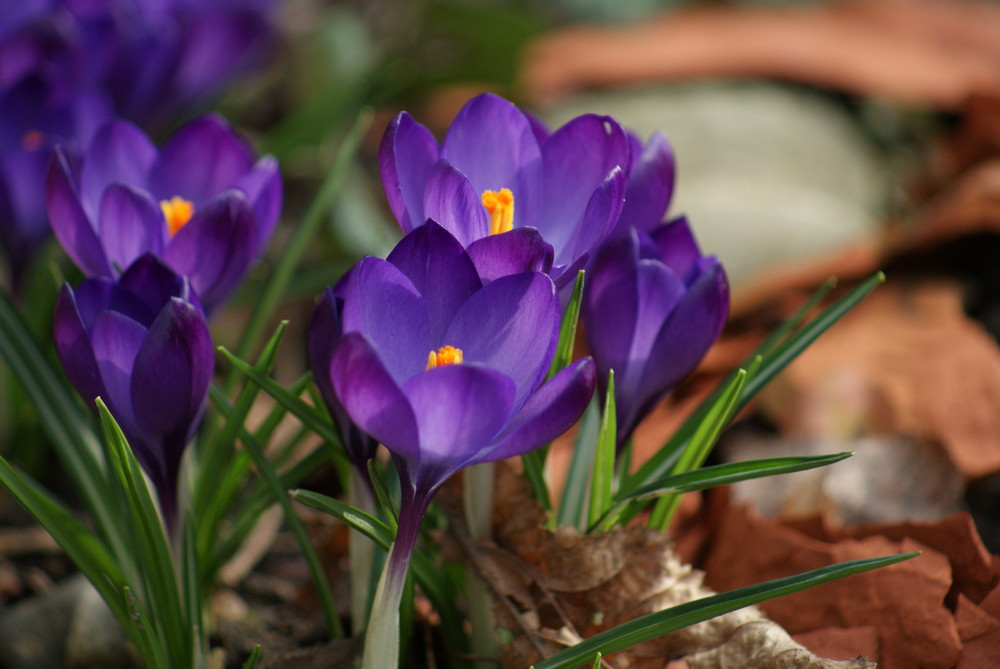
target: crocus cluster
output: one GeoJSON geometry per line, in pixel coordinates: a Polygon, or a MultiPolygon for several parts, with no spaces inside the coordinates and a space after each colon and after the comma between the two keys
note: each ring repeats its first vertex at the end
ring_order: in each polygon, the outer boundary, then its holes
{"type": "Polygon", "coordinates": [[[71,161],[66,152],[58,147],[48,173],[46,203],[52,229],[70,258],[89,276],[116,276],[142,254],[149,252],[161,257],[173,270],[188,277],[209,315],[233,291],[262,251],[277,222],[280,213],[282,190],[277,162],[270,156],[256,160],[253,151],[219,116],[209,115],[196,119],[179,130],[159,151],[143,132],[126,121],[109,121],[98,130],[80,161],[71,161]]]}
{"type": "Polygon", "coordinates": [[[461,240],[483,277],[529,269],[549,273],[560,288],[580,269],[586,267],[587,277],[582,317],[603,389],[615,369],[619,445],[624,444],[642,418],[681,380],[692,371],[719,334],[728,312],[728,291],[724,272],[716,258],[702,256],[685,220],[664,224],[676,180],[673,152],[664,135],[657,133],[646,144],[609,117],[584,114],[552,133],[536,119],[495,95],[485,94],[470,100],[456,117],[441,143],[404,111],[391,122],[380,147],[380,168],[389,205],[405,233],[433,219],[461,240]]]}
{"type": "Polygon", "coordinates": [[[0,242],[4,245],[14,291],[20,286],[26,268],[48,231],[44,201],[45,170],[53,147],[59,144],[71,161],[90,142],[101,123],[117,116],[126,118],[146,128],[161,129],[172,124],[208,98],[234,74],[262,57],[272,32],[268,14],[274,0],[101,0],[10,0],[0,12],[0,242]]]}
{"type": "Polygon", "coordinates": [[[182,453],[201,417],[213,371],[214,350],[203,311],[187,279],[175,273],[154,256],[146,253],[125,269],[118,281],[98,276],[87,279],[74,291],[67,283],[60,292],[55,311],[53,329],[56,348],[69,379],[89,404],[100,396],[121,427],[138,460],[155,484],[167,526],[173,527],[176,508],[176,484],[182,453]]]}

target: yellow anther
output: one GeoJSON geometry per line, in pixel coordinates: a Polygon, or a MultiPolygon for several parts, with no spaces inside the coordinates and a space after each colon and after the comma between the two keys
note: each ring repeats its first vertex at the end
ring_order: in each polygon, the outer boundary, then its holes
{"type": "Polygon", "coordinates": [[[435,351],[433,350],[429,352],[426,370],[445,365],[461,364],[463,361],[463,353],[461,349],[447,345],[435,351]]]}
{"type": "Polygon", "coordinates": [[[489,235],[498,234],[509,231],[513,228],[514,204],[514,197],[512,191],[503,187],[499,192],[488,190],[484,191],[481,198],[484,207],[490,216],[490,224],[489,235]]]}
{"type": "Polygon", "coordinates": [[[189,222],[194,213],[194,204],[178,196],[174,196],[169,200],[164,200],[160,202],[160,206],[166,221],[168,228],[171,237],[175,235],[181,228],[189,222]]]}

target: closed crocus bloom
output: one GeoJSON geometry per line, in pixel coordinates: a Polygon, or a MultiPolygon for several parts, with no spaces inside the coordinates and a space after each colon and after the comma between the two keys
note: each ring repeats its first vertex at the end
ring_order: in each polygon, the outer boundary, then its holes
{"type": "Polygon", "coordinates": [[[101,397],[121,427],[138,460],[155,484],[168,527],[172,526],[176,511],[176,485],[182,454],[200,420],[214,368],[214,352],[205,317],[185,277],[178,275],[147,253],[126,269],[117,281],[104,277],[87,278],[75,291],[65,284],[56,303],[53,329],[56,348],[69,380],[92,408],[96,397],[101,397]]]}
{"type": "Polygon", "coordinates": [[[382,179],[391,208],[404,233],[432,218],[460,240],[479,267],[482,256],[492,258],[492,245],[522,246],[520,267],[507,267],[504,271],[532,269],[549,272],[559,287],[569,281],[614,229],[621,213],[633,158],[630,138],[614,118],[584,114],[550,134],[546,128],[508,101],[486,93],[470,100],[455,118],[440,146],[428,130],[403,112],[392,121],[382,141],[379,158],[382,179]],[[551,269],[542,265],[544,244],[552,247],[551,269]]]}
{"type": "Polygon", "coordinates": [[[581,414],[592,394],[596,376],[590,359],[579,360],[543,384],[554,353],[558,332],[558,301],[551,277],[539,272],[521,272],[484,282],[461,242],[437,224],[430,221],[407,234],[386,260],[365,257],[333,291],[339,299],[340,336],[329,343],[333,348],[327,372],[330,385],[352,422],[390,450],[401,479],[402,495],[398,534],[380,590],[378,610],[385,619],[374,616],[366,644],[389,648],[407,567],[421,519],[433,494],[452,474],[469,465],[515,456],[540,447],[567,429],[581,414]]]}
{"type": "Polygon", "coordinates": [[[182,127],[160,150],[136,127],[119,119],[103,125],[94,137],[78,168],[57,148],[48,172],[46,191],[47,210],[54,233],[70,257],[86,275],[114,277],[143,253],[154,253],[179,274],[187,275],[209,315],[239,285],[253,261],[259,257],[277,222],[281,207],[282,191],[277,161],[268,156],[255,161],[253,151],[219,116],[207,114],[182,127]]]}
{"type": "Polygon", "coordinates": [[[622,447],[638,424],[667,393],[694,369],[720,334],[728,315],[729,301],[728,283],[722,266],[714,256],[702,256],[685,219],[681,218],[659,227],[648,234],[635,229],[603,247],[589,267],[581,310],[588,344],[597,367],[601,387],[606,388],[609,370],[614,369],[618,446],[622,447]]]}

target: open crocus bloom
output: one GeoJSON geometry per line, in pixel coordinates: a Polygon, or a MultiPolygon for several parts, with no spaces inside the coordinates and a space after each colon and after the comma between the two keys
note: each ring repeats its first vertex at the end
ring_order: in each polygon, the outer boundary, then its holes
{"type": "Polygon", "coordinates": [[[430,218],[439,223],[468,248],[478,267],[480,255],[493,256],[490,245],[523,246],[521,269],[548,271],[559,286],[565,285],[614,229],[623,206],[632,161],[632,140],[611,116],[582,115],[552,133],[508,101],[486,93],[470,100],[456,117],[440,146],[428,130],[403,112],[388,127],[379,152],[381,176],[392,211],[404,232],[409,232],[430,218]],[[551,270],[543,266],[544,243],[552,247],[551,270]]]}
{"type": "Polygon", "coordinates": [[[156,486],[165,517],[170,525],[175,514],[177,477],[182,454],[201,417],[214,367],[214,351],[205,317],[185,277],[179,276],[148,253],[127,268],[117,281],[104,277],[87,278],[74,292],[67,283],[60,292],[55,309],[53,329],[56,348],[69,380],[90,406],[99,395],[121,427],[138,460],[156,486]]]}
{"type": "Polygon", "coordinates": [[[532,451],[565,431],[580,416],[593,391],[594,371],[590,359],[579,360],[541,386],[550,365],[558,335],[558,301],[552,279],[539,272],[522,272],[483,282],[467,252],[451,234],[432,221],[407,234],[386,260],[365,257],[334,290],[342,301],[340,312],[342,333],[330,341],[329,384],[353,422],[392,451],[408,497],[428,497],[454,472],[472,464],[498,460],[532,451]]]}
{"type": "MultiPolygon", "coordinates": [[[[363,667],[395,666],[398,643],[398,609],[409,562],[422,518],[433,495],[449,476],[467,466],[519,455],[539,447],[562,433],[579,417],[593,393],[596,375],[590,358],[577,361],[543,384],[554,353],[559,327],[559,304],[553,280],[539,271],[526,271],[484,279],[461,242],[432,220],[410,231],[385,260],[368,257],[358,262],[319,307],[325,311],[313,323],[336,322],[338,327],[324,326],[332,352],[324,378],[317,385],[331,388],[343,410],[357,426],[391,451],[402,483],[398,531],[377,591],[365,643],[363,667]]],[[[313,365],[326,362],[326,356],[312,354],[313,365]]],[[[321,333],[313,332],[310,347],[314,350],[321,333]]]]}
{"type": "Polygon", "coordinates": [[[608,244],[598,253],[588,272],[588,280],[581,307],[589,348],[597,366],[601,386],[605,389],[610,369],[615,371],[615,397],[619,448],[623,445],[638,424],[667,393],[693,370],[720,334],[728,315],[729,301],[728,283],[722,266],[714,256],[702,256],[685,219],[681,218],[647,233],[635,230],[608,244]]]}
{"type": "Polygon", "coordinates": [[[253,152],[220,117],[208,114],[185,125],[159,151],[142,131],[125,121],[110,121],[97,132],[77,169],[58,147],[49,169],[46,188],[46,205],[53,231],[70,257],[86,275],[114,277],[143,253],[152,252],[178,273],[187,276],[210,314],[235,288],[262,251],[277,222],[281,206],[282,188],[276,159],[267,156],[255,162],[253,152]]]}

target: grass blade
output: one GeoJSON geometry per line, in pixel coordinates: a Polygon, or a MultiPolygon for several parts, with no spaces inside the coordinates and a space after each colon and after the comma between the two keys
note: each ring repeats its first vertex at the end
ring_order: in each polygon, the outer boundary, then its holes
{"type": "MultiPolygon", "coordinates": [[[[191,666],[194,655],[193,637],[182,606],[170,550],[161,520],[138,462],[118,424],[102,400],[98,397],[96,401],[113,472],[110,480],[124,489],[127,505],[125,523],[131,533],[132,547],[128,557],[142,576],[145,587],[143,601],[156,614],[152,622],[157,629],[161,630],[163,645],[173,667],[191,666]]],[[[173,510],[164,509],[164,513],[169,517],[173,510]]]]}
{"type": "MultiPolygon", "coordinates": [[[[719,438],[724,428],[735,414],[736,405],[747,380],[747,370],[739,369],[731,383],[722,393],[720,399],[697,428],[677,462],[672,469],[672,473],[681,474],[695,470],[702,466],[719,438]]],[[[680,503],[680,496],[662,497],[656,504],[649,522],[651,528],[666,531],[680,503]]]]}
{"type": "MultiPolygon", "coordinates": [[[[253,314],[236,349],[239,358],[246,358],[256,345],[264,329],[270,321],[278,303],[286,293],[295,269],[323,222],[333,199],[342,187],[355,154],[373,118],[372,110],[366,110],[359,114],[353,126],[349,129],[342,142],[329,172],[294,234],[279,256],[275,270],[264,288],[253,314]]],[[[224,387],[230,387],[234,380],[231,375],[224,387]]]]}
{"type": "Polygon", "coordinates": [[[588,527],[593,527],[611,507],[612,503],[617,436],[616,415],[614,392],[614,370],[610,370],[604,405],[594,459],[590,489],[588,523],[588,527]]]}
{"type": "Polygon", "coordinates": [[[556,520],[556,525],[576,527],[581,532],[586,530],[584,510],[588,508],[587,504],[589,475],[592,469],[597,440],[598,425],[600,413],[598,400],[595,396],[588,407],[580,423],[579,431],[576,437],[570,463],[556,520]]]}
{"type": "Polygon", "coordinates": [[[217,349],[229,360],[232,365],[293,414],[305,425],[326,441],[335,445],[340,445],[341,441],[339,435],[333,425],[323,413],[292,394],[280,385],[220,345],[217,349]]]}
{"type": "Polygon", "coordinates": [[[854,452],[843,452],[821,456],[782,457],[730,463],[701,468],[690,472],[669,476],[631,491],[623,500],[651,497],[666,494],[676,494],[696,491],[753,479],[797,472],[830,465],[851,457],[854,452]]]}

